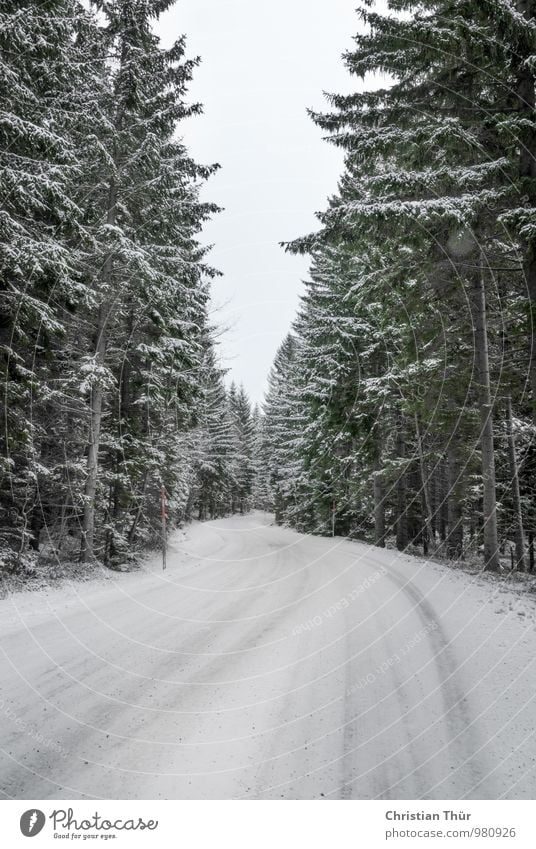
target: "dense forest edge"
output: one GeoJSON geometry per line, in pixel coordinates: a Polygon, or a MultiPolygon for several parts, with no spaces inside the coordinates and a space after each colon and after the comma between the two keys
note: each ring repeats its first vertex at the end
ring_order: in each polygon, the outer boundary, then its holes
{"type": "Polygon", "coordinates": [[[536,523],[535,397],[536,393],[536,122],[535,118],[536,4],[533,0],[426,1],[390,0],[387,13],[381,15],[371,0],[359,3],[360,30],[343,62],[357,84],[352,95],[328,94],[329,110],[310,114],[330,142],[345,151],[345,167],[336,193],[319,217],[321,230],[286,245],[287,250],[311,256],[311,272],[296,320],[273,365],[265,410],[266,462],[270,467],[277,519],[306,532],[359,537],[454,559],[476,559],[485,570],[533,570],[536,523]]]}
{"type": "Polygon", "coordinates": [[[32,577],[37,567],[55,572],[65,563],[125,568],[140,550],[161,543],[163,499],[170,531],[193,519],[214,519],[255,508],[275,513],[275,521],[307,533],[343,536],[458,561],[472,560],[488,571],[533,572],[536,525],[536,0],[391,0],[382,15],[369,0],[359,2],[359,32],[344,61],[357,89],[352,95],[328,94],[328,112],[310,114],[328,141],[345,151],[344,172],[316,230],[282,247],[311,257],[310,273],[294,324],[275,357],[263,408],[253,407],[244,389],[228,382],[209,305],[211,282],[218,276],[200,239],[203,225],[219,208],[201,200],[200,189],[219,166],[197,164],[180,139],[181,122],[202,111],[186,92],[199,59],[187,59],[185,37],[165,50],[154,32],[155,23],[175,0],[40,1],[4,2],[0,10],[1,185],[0,214],[1,293],[0,576],[32,577]]]}
{"type": "Polygon", "coordinates": [[[2,297],[0,352],[2,375],[2,416],[0,463],[0,554],[3,574],[33,575],[37,564],[49,564],[52,573],[66,561],[122,568],[140,548],[161,542],[161,505],[164,498],[170,529],[194,517],[211,518],[250,509],[253,446],[256,417],[243,388],[225,386],[225,372],[218,360],[217,328],[210,324],[209,283],[216,275],[198,238],[204,222],[219,209],[200,200],[200,188],[219,166],[196,164],[179,138],[181,122],[202,110],[187,101],[187,87],[199,59],[186,59],[184,37],[165,50],[154,33],[155,21],[173,3],[160,0],[122,0],[92,3],[87,9],[77,0],[50,0],[43,2],[3,3],[0,11],[2,194],[0,218],[2,297]]]}

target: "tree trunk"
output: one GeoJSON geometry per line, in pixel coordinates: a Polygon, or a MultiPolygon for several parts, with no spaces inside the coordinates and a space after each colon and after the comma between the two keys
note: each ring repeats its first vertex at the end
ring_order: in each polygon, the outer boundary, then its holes
{"type": "Polygon", "coordinates": [[[29,546],[33,551],[38,552],[40,545],[40,535],[43,524],[43,509],[39,497],[39,493],[37,490],[36,495],[36,502],[31,514],[30,526],[31,534],[29,541],[29,546]]]}
{"type": "Polygon", "coordinates": [[[425,555],[428,554],[429,546],[433,544],[434,540],[432,521],[432,512],[430,500],[428,479],[422,443],[422,438],[419,417],[415,412],[415,424],[417,445],[419,461],[421,496],[423,515],[423,527],[422,531],[423,551],[425,555]]]}
{"type": "MultiPolygon", "coordinates": [[[[516,94],[517,92],[519,113],[526,118],[526,123],[520,133],[520,144],[519,173],[521,182],[520,195],[527,197],[529,205],[534,206],[536,202],[536,129],[535,122],[536,88],[533,66],[529,62],[529,55],[520,55],[518,59],[516,94]]],[[[533,398],[534,411],[536,416],[536,239],[528,238],[523,244],[525,283],[529,297],[529,372],[533,398]]],[[[536,16],[536,0],[517,0],[517,11],[529,21],[536,16]]],[[[531,46],[530,53],[534,52],[531,46]]]]}
{"type": "MultiPolygon", "coordinates": [[[[95,501],[98,475],[98,461],[104,392],[101,377],[91,389],[90,418],[88,448],[87,473],[84,495],[84,511],[82,528],[81,557],[82,562],[88,562],[94,558],[95,501]]],[[[109,301],[113,280],[113,253],[107,254],[101,274],[101,281],[103,289],[103,302],[99,308],[96,332],[95,353],[95,365],[102,370],[105,365],[107,342],[107,325],[110,308],[109,301]]],[[[111,178],[108,197],[107,220],[108,225],[114,226],[116,222],[117,190],[115,179],[111,178]]]]}
{"type": "Polygon", "coordinates": [[[141,489],[138,498],[138,503],[132,523],[128,533],[128,540],[130,546],[134,540],[138,524],[142,514],[143,508],[143,501],[147,484],[149,473],[148,469],[146,469],[143,477],[141,489]]]}
{"type": "Polygon", "coordinates": [[[457,447],[453,442],[453,436],[447,452],[447,484],[448,490],[447,499],[448,521],[448,531],[446,542],[448,556],[454,559],[461,559],[463,555],[463,513],[461,497],[461,465],[459,459],[457,447]]]}
{"type": "MultiPolygon", "coordinates": [[[[397,550],[404,551],[408,544],[408,522],[406,498],[406,473],[405,470],[399,473],[396,486],[397,500],[396,535],[396,540],[397,550]]],[[[397,457],[402,460],[406,458],[406,450],[403,419],[400,418],[397,425],[396,442],[396,449],[397,457]]]]}
{"type": "Polygon", "coordinates": [[[102,415],[102,404],[103,392],[99,386],[92,391],[89,445],[87,467],[87,475],[84,493],[85,498],[82,531],[82,537],[81,558],[82,562],[87,562],[92,559],[94,552],[94,537],[95,503],[98,469],[98,456],[102,415]]]}
{"type": "Polygon", "coordinates": [[[443,459],[439,470],[440,478],[439,476],[438,487],[440,502],[438,507],[439,513],[439,535],[441,543],[445,543],[447,539],[447,530],[449,522],[449,498],[448,471],[447,460],[443,459]]]}
{"type": "Polygon", "coordinates": [[[523,522],[518,469],[513,422],[512,406],[511,397],[507,398],[507,416],[506,420],[508,444],[508,449],[511,479],[512,483],[512,494],[514,509],[515,527],[516,568],[521,571],[525,571],[525,548],[523,522]]]}
{"type": "Polygon", "coordinates": [[[439,508],[440,499],[438,495],[439,490],[438,485],[438,480],[441,469],[440,463],[436,462],[430,477],[430,485],[429,489],[430,493],[431,521],[432,532],[434,540],[437,538],[438,532],[439,508]]]}
{"type": "Polygon", "coordinates": [[[385,521],[385,516],[384,485],[381,471],[377,470],[374,474],[373,482],[374,498],[374,537],[375,545],[381,547],[385,547],[385,538],[386,534],[385,521]]]}
{"type": "Polygon", "coordinates": [[[481,425],[480,440],[482,459],[483,493],[483,503],[484,569],[497,571],[500,567],[497,524],[495,462],[493,428],[493,410],[491,397],[485,288],[484,287],[484,258],[481,252],[480,263],[480,272],[474,275],[472,285],[476,366],[478,374],[478,389],[481,425]]]}
{"type": "Polygon", "coordinates": [[[382,472],[382,453],[383,441],[381,429],[379,425],[376,437],[376,456],[374,465],[373,480],[374,514],[374,541],[376,546],[381,547],[385,547],[386,528],[385,523],[385,489],[384,480],[382,472]]]}

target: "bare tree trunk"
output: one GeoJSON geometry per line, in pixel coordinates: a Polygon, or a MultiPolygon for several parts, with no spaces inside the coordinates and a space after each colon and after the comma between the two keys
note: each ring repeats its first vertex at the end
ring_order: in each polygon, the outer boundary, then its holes
{"type": "MultiPolygon", "coordinates": [[[[533,66],[529,61],[529,55],[518,57],[517,82],[518,112],[527,119],[520,133],[520,145],[519,174],[522,182],[520,195],[527,196],[530,205],[536,204],[536,126],[534,128],[536,100],[536,87],[533,66]]],[[[529,298],[529,372],[532,390],[534,410],[536,415],[536,241],[533,236],[523,243],[525,283],[527,287],[529,298]]],[[[536,17],[536,0],[517,0],[517,10],[527,21],[536,17]]],[[[529,51],[534,52],[532,46],[529,51]]]]}
{"type": "Polygon", "coordinates": [[[508,449],[511,479],[512,481],[512,494],[514,506],[515,522],[516,568],[521,571],[525,571],[526,567],[525,560],[525,547],[523,521],[518,470],[513,422],[512,405],[511,397],[507,397],[507,415],[506,422],[508,442],[508,449]]]}
{"type": "MultiPolygon", "coordinates": [[[[82,528],[81,555],[82,562],[89,562],[94,556],[95,503],[98,475],[98,462],[104,393],[101,375],[91,390],[90,416],[88,449],[87,472],[84,495],[84,511],[82,528]]],[[[109,300],[111,293],[113,278],[113,253],[107,254],[101,274],[101,281],[103,288],[103,302],[99,308],[96,332],[95,353],[95,365],[100,370],[104,369],[106,357],[107,339],[107,325],[110,308],[109,300]]],[[[113,226],[116,222],[117,200],[117,187],[115,181],[112,177],[109,188],[107,215],[107,224],[113,226]]]]}
{"type": "Polygon", "coordinates": [[[448,556],[454,559],[459,559],[463,557],[463,513],[461,497],[461,465],[459,459],[457,447],[453,441],[454,437],[452,437],[448,448],[447,457],[447,482],[448,492],[447,499],[448,521],[448,532],[446,540],[448,556]]]}
{"type": "MultiPolygon", "coordinates": [[[[408,546],[408,522],[406,496],[406,473],[405,469],[399,473],[396,486],[397,500],[396,539],[397,550],[403,551],[408,546]]],[[[397,424],[396,443],[396,451],[398,459],[405,459],[406,455],[406,449],[404,431],[404,423],[401,416],[397,424]]]]}
{"type": "Polygon", "coordinates": [[[36,493],[36,503],[31,513],[30,526],[31,534],[29,540],[29,548],[38,553],[40,546],[40,538],[41,530],[44,524],[41,504],[38,498],[38,493],[36,493]]]}
{"type": "Polygon", "coordinates": [[[421,484],[421,496],[424,520],[423,525],[423,550],[425,555],[428,554],[429,546],[433,544],[434,540],[432,521],[432,511],[431,507],[426,466],[422,443],[422,438],[419,417],[415,412],[415,425],[421,484]]]}
{"type": "Polygon", "coordinates": [[[500,568],[497,523],[495,462],[493,428],[493,410],[491,396],[485,291],[484,284],[484,258],[481,251],[480,260],[480,273],[474,275],[472,289],[475,330],[475,350],[478,373],[478,389],[481,425],[480,440],[482,459],[483,493],[483,503],[484,569],[496,571],[500,568]]]}
{"type": "Polygon", "coordinates": [[[434,540],[437,538],[439,531],[439,514],[441,497],[439,484],[441,472],[441,466],[440,462],[436,462],[430,477],[430,489],[431,523],[434,540]]]}
{"type": "Polygon", "coordinates": [[[66,495],[62,503],[61,511],[60,516],[60,524],[57,545],[58,550],[61,551],[63,548],[65,537],[67,533],[68,519],[68,508],[69,504],[68,495],[66,495]]]}
{"type": "Polygon", "coordinates": [[[141,517],[143,509],[143,500],[148,480],[149,473],[148,469],[146,469],[143,477],[142,484],[138,498],[140,499],[130,528],[128,534],[128,539],[129,545],[133,543],[139,521],[141,517]]]}
{"type": "MultiPolygon", "coordinates": [[[[98,474],[98,458],[102,417],[103,391],[101,380],[91,388],[90,415],[87,468],[87,474],[84,492],[84,509],[82,529],[81,552],[81,562],[88,562],[94,557],[94,550],[95,502],[98,474]]],[[[104,333],[104,308],[100,307],[97,331],[98,337],[96,349],[96,365],[100,367],[104,366],[106,347],[104,333]]]]}
{"type": "Polygon", "coordinates": [[[381,547],[385,547],[386,528],[385,521],[385,488],[382,470],[382,460],[383,438],[381,428],[378,424],[376,438],[376,455],[373,476],[374,518],[374,541],[376,546],[381,547]]]}
{"type": "Polygon", "coordinates": [[[373,482],[374,496],[374,535],[375,545],[381,547],[385,547],[385,538],[386,534],[385,521],[385,517],[384,484],[381,470],[377,470],[374,474],[373,482]]]}
{"type": "Polygon", "coordinates": [[[440,476],[438,484],[438,488],[440,503],[438,507],[439,515],[439,538],[442,543],[446,542],[447,536],[447,530],[449,523],[449,500],[448,471],[447,460],[442,460],[439,472],[440,476]]]}

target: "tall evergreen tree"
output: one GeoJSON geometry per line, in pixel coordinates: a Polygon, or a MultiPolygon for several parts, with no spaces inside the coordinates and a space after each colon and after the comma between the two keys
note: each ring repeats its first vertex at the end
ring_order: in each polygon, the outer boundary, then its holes
{"type": "Polygon", "coordinates": [[[201,376],[202,393],[197,434],[198,439],[195,460],[195,488],[192,495],[192,502],[200,520],[218,518],[230,514],[233,509],[233,496],[239,484],[238,469],[238,442],[228,397],[224,382],[224,371],[217,363],[213,345],[207,344],[201,376]]]}
{"type": "Polygon", "coordinates": [[[233,512],[245,513],[251,509],[255,470],[253,456],[255,448],[254,442],[255,436],[251,410],[251,404],[243,386],[238,387],[232,382],[229,392],[229,406],[236,438],[237,485],[233,497],[233,512]]]}
{"type": "MultiPolygon", "coordinates": [[[[181,144],[172,140],[178,121],[200,110],[197,106],[188,106],[183,98],[196,61],[184,61],[184,39],[180,39],[168,50],[163,50],[151,26],[173,2],[126,0],[98,3],[106,17],[105,35],[112,61],[110,135],[106,142],[107,168],[95,195],[101,204],[95,204],[96,245],[94,289],[97,306],[96,322],[92,330],[92,352],[87,362],[90,412],[87,471],[82,536],[82,559],[90,559],[95,553],[94,532],[97,503],[105,494],[98,489],[101,446],[104,438],[113,468],[102,484],[111,487],[108,538],[113,540],[114,530],[123,508],[129,508],[129,491],[143,497],[148,485],[148,464],[154,469],[153,423],[150,416],[165,394],[166,381],[175,387],[180,364],[190,366],[204,319],[206,290],[201,281],[203,252],[193,238],[211,208],[201,205],[190,183],[212,172],[195,165],[181,144]],[[107,397],[117,391],[118,432],[102,433],[107,397]],[[150,411],[142,424],[130,398],[135,371],[143,387],[145,409],[150,411]],[[110,342],[123,338],[127,350],[133,341],[135,350],[119,363],[110,342]],[[128,456],[135,456],[134,469],[128,456]],[[145,463],[143,443],[147,444],[145,463]]],[[[119,539],[125,533],[118,527],[119,539]]]]}
{"type": "Polygon", "coordinates": [[[92,112],[92,97],[101,89],[99,70],[89,60],[85,34],[92,20],[76,0],[53,0],[1,3],[0,98],[2,105],[0,170],[2,186],[0,234],[0,272],[2,279],[2,315],[0,325],[3,403],[3,421],[0,458],[2,499],[1,536],[10,549],[22,555],[28,544],[38,546],[40,528],[48,514],[51,488],[58,487],[53,450],[57,420],[68,384],[62,352],[73,312],[87,302],[87,289],[80,262],[88,239],[76,187],[85,172],[79,143],[98,119],[92,112]]]}
{"type": "MultiPolygon", "coordinates": [[[[534,115],[519,96],[520,52],[526,58],[533,42],[534,21],[509,4],[489,0],[475,7],[460,0],[389,0],[389,14],[379,14],[363,1],[359,10],[366,29],[356,37],[356,49],[344,57],[349,71],[357,78],[388,73],[389,86],[331,98],[332,112],[312,117],[346,153],[345,172],[327,211],[320,215],[322,230],[289,246],[313,254],[312,277],[295,326],[298,357],[291,383],[304,419],[302,439],[294,440],[289,426],[285,437],[296,449],[287,467],[296,470],[287,486],[302,486],[310,525],[327,532],[331,501],[332,527],[344,532],[372,532],[379,545],[392,530],[401,549],[413,540],[428,548],[437,535],[457,556],[482,533],[486,568],[499,568],[499,527],[505,527],[501,504],[497,505],[496,440],[496,401],[506,389],[501,361],[505,337],[499,319],[506,318],[509,345],[519,336],[523,286],[517,248],[525,246],[532,206],[520,210],[519,150],[522,133],[531,132],[534,115]]],[[[521,415],[527,414],[517,376],[514,385],[521,415]]],[[[286,505],[283,514],[292,521],[293,511],[286,505]]]]}
{"type": "Polygon", "coordinates": [[[197,60],[185,60],[183,37],[165,51],[152,30],[159,16],[171,6],[171,0],[98,0],[89,12],[76,0],[2,4],[2,52],[0,74],[3,194],[0,242],[3,295],[1,334],[3,379],[2,498],[0,517],[0,552],[17,567],[29,545],[37,551],[42,540],[60,557],[73,557],[73,543],[81,545],[82,560],[97,558],[114,566],[137,544],[155,538],[161,490],[166,491],[172,523],[188,516],[195,484],[195,435],[204,401],[202,385],[207,349],[206,334],[209,282],[214,273],[198,240],[200,228],[217,207],[200,201],[198,188],[215,170],[195,163],[176,134],[180,120],[200,111],[186,102],[186,88],[197,60]]]}

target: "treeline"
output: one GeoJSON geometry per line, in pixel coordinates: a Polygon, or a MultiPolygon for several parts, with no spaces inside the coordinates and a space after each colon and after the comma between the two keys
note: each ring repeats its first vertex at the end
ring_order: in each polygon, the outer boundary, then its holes
{"type": "Polygon", "coordinates": [[[0,556],[3,570],[31,569],[37,556],[119,564],[138,544],[151,542],[160,527],[160,495],[164,488],[171,524],[195,515],[214,517],[248,506],[251,489],[251,410],[243,391],[225,389],[208,314],[209,282],[216,272],[206,262],[206,250],[197,242],[200,228],[217,207],[199,201],[200,186],[216,169],[194,163],[177,134],[181,121],[201,110],[186,101],[186,89],[197,61],[186,59],[184,38],[165,50],[154,33],[154,24],[173,0],[100,0],[87,5],[75,0],[4,1],[0,6],[0,274],[2,294],[0,341],[2,424],[0,431],[0,556]]]}
{"type": "Polygon", "coordinates": [[[320,218],[321,230],[286,247],[312,256],[311,274],[293,329],[276,356],[266,401],[263,444],[277,519],[308,531],[364,537],[381,546],[392,541],[401,550],[412,544],[457,558],[480,551],[485,568],[496,570],[504,562],[523,570],[533,566],[533,537],[536,527],[535,399],[536,395],[536,118],[535,114],[536,10],[535,0],[390,0],[386,14],[376,13],[373,2],[362,0],[359,11],[361,26],[353,51],[344,56],[347,69],[361,84],[353,95],[329,95],[330,112],[311,116],[332,143],[345,150],[345,167],[337,192],[320,218]]]}

